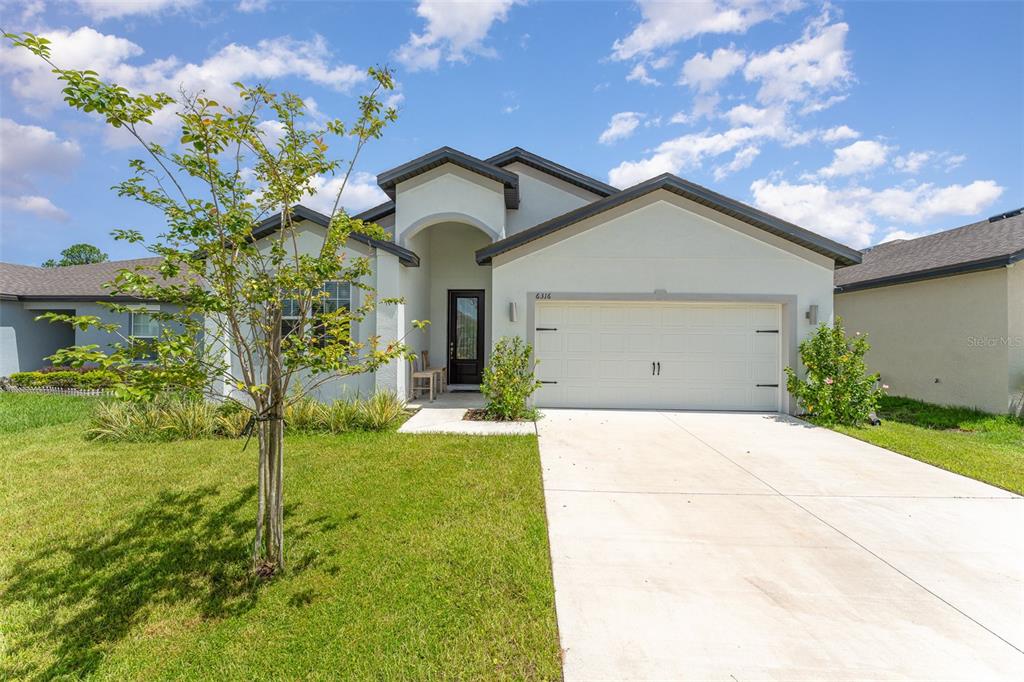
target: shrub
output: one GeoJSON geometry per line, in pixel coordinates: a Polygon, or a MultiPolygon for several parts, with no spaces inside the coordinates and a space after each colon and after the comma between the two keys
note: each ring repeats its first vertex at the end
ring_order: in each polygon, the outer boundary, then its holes
{"type": "Polygon", "coordinates": [[[527,406],[528,399],[542,384],[535,378],[531,364],[532,347],[518,337],[501,337],[493,347],[489,364],[484,370],[481,390],[487,401],[484,409],[489,418],[497,420],[515,420],[532,419],[536,417],[536,411],[527,406]]]}
{"type": "Polygon", "coordinates": [[[404,413],[405,409],[404,401],[400,400],[393,392],[381,391],[376,393],[370,398],[358,404],[358,418],[359,424],[362,428],[373,431],[382,431],[388,429],[398,421],[404,413]]]}
{"type": "Polygon", "coordinates": [[[837,317],[831,327],[825,324],[820,325],[812,337],[802,342],[799,347],[800,358],[806,370],[806,378],[801,379],[791,367],[786,368],[788,390],[812,418],[824,424],[860,425],[869,419],[869,415],[876,410],[883,390],[876,387],[880,375],[867,373],[864,357],[870,347],[866,337],[859,334],[852,339],[847,338],[841,318],[837,317]]]}
{"type": "Polygon", "coordinates": [[[360,428],[362,423],[363,403],[357,399],[352,400],[339,400],[327,406],[327,429],[331,432],[336,434],[360,428]]]}
{"type": "MultiPolygon", "coordinates": [[[[89,439],[128,442],[148,442],[202,439],[218,437],[237,438],[244,436],[252,414],[234,402],[214,403],[185,394],[161,396],[150,402],[104,401],[93,411],[91,427],[85,432],[89,439]]],[[[381,392],[366,400],[337,401],[329,405],[304,396],[286,408],[285,427],[287,432],[338,433],[361,429],[379,431],[392,427],[404,414],[405,404],[392,393],[381,392]]]]}
{"type": "Polygon", "coordinates": [[[57,368],[45,368],[39,371],[14,373],[10,377],[10,382],[17,387],[28,388],[53,388],[86,390],[105,389],[113,387],[118,381],[119,377],[115,372],[99,369],[57,368]]]}

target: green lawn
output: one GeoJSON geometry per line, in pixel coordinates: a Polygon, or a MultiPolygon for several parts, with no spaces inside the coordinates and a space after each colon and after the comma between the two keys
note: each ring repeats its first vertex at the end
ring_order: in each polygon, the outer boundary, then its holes
{"type": "Polygon", "coordinates": [[[964,408],[938,406],[905,398],[889,397],[883,399],[879,414],[883,422],[879,427],[835,427],[838,431],[940,467],[1024,495],[1024,420],[1004,415],[998,416],[964,408]]]}
{"type": "Polygon", "coordinates": [[[63,397],[1,394],[0,403],[0,679],[53,677],[235,679],[558,679],[561,674],[537,445],[533,437],[414,436],[395,433],[353,433],[340,436],[289,436],[286,441],[286,535],[289,571],[267,583],[250,577],[247,560],[255,510],[255,447],[241,452],[241,441],[215,440],[158,444],[95,444],[82,439],[89,403],[63,397]]]}

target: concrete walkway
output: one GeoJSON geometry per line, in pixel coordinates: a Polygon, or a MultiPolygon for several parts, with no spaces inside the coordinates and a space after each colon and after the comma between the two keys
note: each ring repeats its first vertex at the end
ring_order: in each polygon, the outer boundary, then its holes
{"type": "Polygon", "coordinates": [[[876,680],[881,679],[1024,680],[1024,498],[785,416],[748,414],[548,410],[538,424],[560,632],[567,680],[693,679],[698,680],[876,680]]]}
{"type": "Polygon", "coordinates": [[[464,417],[468,409],[483,407],[484,402],[479,392],[448,392],[439,394],[433,402],[423,398],[409,403],[408,407],[419,410],[399,428],[399,433],[437,433],[483,435],[536,435],[536,428],[534,422],[494,422],[465,420],[464,417]]]}

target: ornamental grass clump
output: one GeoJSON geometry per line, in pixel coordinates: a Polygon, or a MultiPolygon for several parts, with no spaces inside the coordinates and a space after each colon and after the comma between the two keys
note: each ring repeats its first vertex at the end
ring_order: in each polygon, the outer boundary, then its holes
{"type": "Polygon", "coordinates": [[[836,317],[833,326],[821,324],[812,337],[800,343],[799,352],[802,363],[806,370],[806,376],[802,379],[792,367],[786,367],[787,389],[797,400],[809,418],[826,425],[840,424],[858,426],[870,420],[884,394],[883,387],[878,386],[879,374],[869,374],[863,358],[870,348],[866,336],[858,334],[848,339],[840,318],[836,317]]]}
{"type": "Polygon", "coordinates": [[[489,419],[502,421],[531,420],[536,418],[536,410],[528,405],[529,398],[542,384],[536,379],[531,359],[533,348],[518,337],[502,337],[495,345],[491,353],[490,362],[484,371],[481,386],[481,392],[487,400],[484,410],[489,419]]]}

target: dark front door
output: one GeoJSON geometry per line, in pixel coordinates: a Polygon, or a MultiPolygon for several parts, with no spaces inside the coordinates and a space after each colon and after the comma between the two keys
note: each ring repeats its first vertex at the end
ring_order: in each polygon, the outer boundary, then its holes
{"type": "Polygon", "coordinates": [[[453,384],[479,384],[482,378],[484,355],[484,292],[480,290],[449,290],[448,295],[448,383],[453,384]]]}

